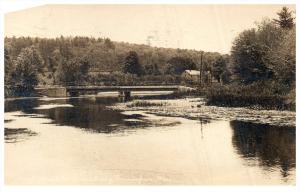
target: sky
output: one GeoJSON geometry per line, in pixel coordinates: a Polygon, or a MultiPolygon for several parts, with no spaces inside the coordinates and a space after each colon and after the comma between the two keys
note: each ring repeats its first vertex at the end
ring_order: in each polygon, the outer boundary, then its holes
{"type": "MultiPolygon", "coordinates": [[[[120,41],[141,44],[148,44],[152,46],[191,49],[224,53],[229,53],[233,41],[238,34],[242,31],[256,26],[255,23],[265,18],[273,18],[277,17],[276,13],[282,8],[282,5],[46,5],[5,14],[4,35],[9,37],[16,36],[48,37],[49,38],[61,36],[75,36],[104,37],[109,38],[114,41],[120,41]]],[[[289,8],[295,11],[295,6],[290,5],[289,8]]]]}

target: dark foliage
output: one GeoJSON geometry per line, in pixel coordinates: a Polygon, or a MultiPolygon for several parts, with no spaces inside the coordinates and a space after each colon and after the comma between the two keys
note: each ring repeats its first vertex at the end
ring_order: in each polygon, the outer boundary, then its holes
{"type": "MultiPolygon", "coordinates": [[[[38,85],[61,85],[66,81],[58,78],[64,65],[68,68],[71,60],[75,60],[86,59],[89,64],[88,74],[83,83],[94,85],[111,85],[116,84],[120,84],[124,75],[121,75],[124,66],[124,62],[128,56],[127,60],[131,62],[135,60],[132,56],[128,55],[128,50],[131,50],[137,54],[138,68],[133,70],[127,68],[128,74],[126,78],[131,78],[130,75],[140,75],[137,83],[142,83],[142,79],[153,81],[157,84],[161,84],[178,82],[177,75],[183,70],[189,68],[193,69],[198,68],[199,70],[201,52],[193,50],[162,48],[158,48],[145,45],[141,45],[118,42],[114,42],[107,38],[103,39],[102,38],[80,37],[62,37],[52,39],[44,38],[19,37],[5,38],[5,45],[6,55],[5,64],[5,68],[10,68],[12,61],[16,60],[23,48],[34,46],[41,56],[43,63],[43,69],[44,73],[38,75],[38,85]],[[170,67],[170,63],[175,63],[175,66],[170,67]],[[143,78],[144,74],[148,78],[143,78]],[[118,74],[115,76],[111,73],[118,74]],[[106,73],[110,73],[109,77],[106,73]],[[109,78],[112,80],[110,84],[109,78]],[[111,79],[119,79],[115,81],[111,79]],[[179,60],[175,61],[177,57],[179,60]]],[[[203,52],[203,71],[211,71],[211,64],[221,55],[218,53],[203,52]]],[[[8,80],[4,84],[9,85],[8,80]]],[[[5,75],[8,76],[7,69],[5,75]]]]}
{"type": "Polygon", "coordinates": [[[235,121],[231,121],[230,125],[233,131],[232,142],[238,153],[244,157],[249,158],[254,158],[261,166],[265,166],[270,167],[277,166],[281,167],[281,174],[286,178],[289,174],[290,169],[296,167],[296,131],[295,127],[289,126],[278,126],[263,124],[258,124],[249,122],[235,121]]]}
{"type": "Polygon", "coordinates": [[[281,11],[277,13],[277,14],[279,18],[280,19],[274,19],[275,22],[282,28],[286,29],[290,29],[294,27],[295,23],[294,24],[294,19],[295,19],[292,14],[292,11],[288,11],[290,10],[286,7],[283,7],[281,11]]]}
{"type": "Polygon", "coordinates": [[[291,100],[289,95],[286,93],[289,93],[289,87],[284,87],[280,84],[276,84],[272,82],[261,81],[261,82],[254,83],[249,85],[233,85],[233,84],[226,86],[218,87],[214,87],[208,90],[207,93],[208,105],[226,106],[233,107],[251,107],[268,109],[287,110],[295,110],[295,100],[291,100]]]}
{"type": "Polygon", "coordinates": [[[63,85],[83,85],[86,83],[89,66],[88,60],[85,58],[75,58],[68,61],[65,62],[67,63],[61,63],[58,67],[58,69],[56,75],[58,82],[63,85]]]}
{"type": "Polygon", "coordinates": [[[23,49],[17,58],[13,63],[14,64],[5,70],[7,70],[6,79],[6,83],[8,83],[8,87],[11,91],[12,94],[16,96],[28,96],[32,94],[35,86],[38,84],[38,74],[43,73],[43,62],[41,57],[39,53],[35,48],[36,47],[31,46],[23,49]]]}
{"type": "Polygon", "coordinates": [[[191,58],[186,57],[182,57],[176,56],[177,57],[172,57],[169,61],[168,59],[167,73],[170,74],[177,74],[177,75],[181,74],[186,70],[194,70],[196,69],[196,65],[191,58]]]}
{"type": "Polygon", "coordinates": [[[130,51],[125,58],[123,65],[122,71],[126,74],[127,73],[131,74],[135,74],[139,76],[142,74],[142,70],[141,66],[139,62],[139,58],[136,52],[134,51],[130,51]]]}
{"type": "MultiPolygon", "coordinates": [[[[212,74],[217,81],[220,82],[221,80],[221,74],[223,74],[223,72],[225,76],[225,73],[227,66],[226,60],[221,56],[212,64],[212,74]]],[[[225,77],[224,78],[225,80],[225,77]]]]}

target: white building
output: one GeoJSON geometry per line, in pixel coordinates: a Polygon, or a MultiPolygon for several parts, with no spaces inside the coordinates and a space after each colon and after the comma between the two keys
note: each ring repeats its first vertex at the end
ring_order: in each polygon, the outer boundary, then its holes
{"type": "Polygon", "coordinates": [[[200,81],[200,71],[196,70],[186,70],[181,74],[183,75],[181,75],[184,80],[191,82],[196,83],[200,81]]]}

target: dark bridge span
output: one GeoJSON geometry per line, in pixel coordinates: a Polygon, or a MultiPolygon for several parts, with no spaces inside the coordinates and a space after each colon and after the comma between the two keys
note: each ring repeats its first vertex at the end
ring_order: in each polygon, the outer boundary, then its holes
{"type": "Polygon", "coordinates": [[[193,88],[183,86],[171,85],[167,85],[165,86],[78,86],[56,87],[39,87],[35,89],[39,94],[43,96],[54,97],[78,96],[82,94],[96,94],[99,92],[119,92],[120,96],[129,97],[130,97],[131,90],[132,91],[174,91],[185,92],[190,91],[195,89],[193,88]]]}

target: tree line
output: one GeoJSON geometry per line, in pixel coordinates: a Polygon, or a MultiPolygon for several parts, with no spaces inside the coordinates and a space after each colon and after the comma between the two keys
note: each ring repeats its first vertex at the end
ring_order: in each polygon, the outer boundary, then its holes
{"type": "Polygon", "coordinates": [[[199,69],[200,65],[200,57],[203,53],[203,70],[210,71],[215,71],[213,63],[221,57],[221,54],[214,52],[204,52],[192,50],[151,47],[146,45],[142,45],[119,42],[114,42],[107,38],[79,37],[61,37],[52,39],[46,38],[18,37],[5,37],[5,85],[14,87],[16,96],[28,92],[38,85],[80,85],[125,84],[154,81],[158,83],[180,83],[180,76],[183,71],[187,69],[199,69]]]}

